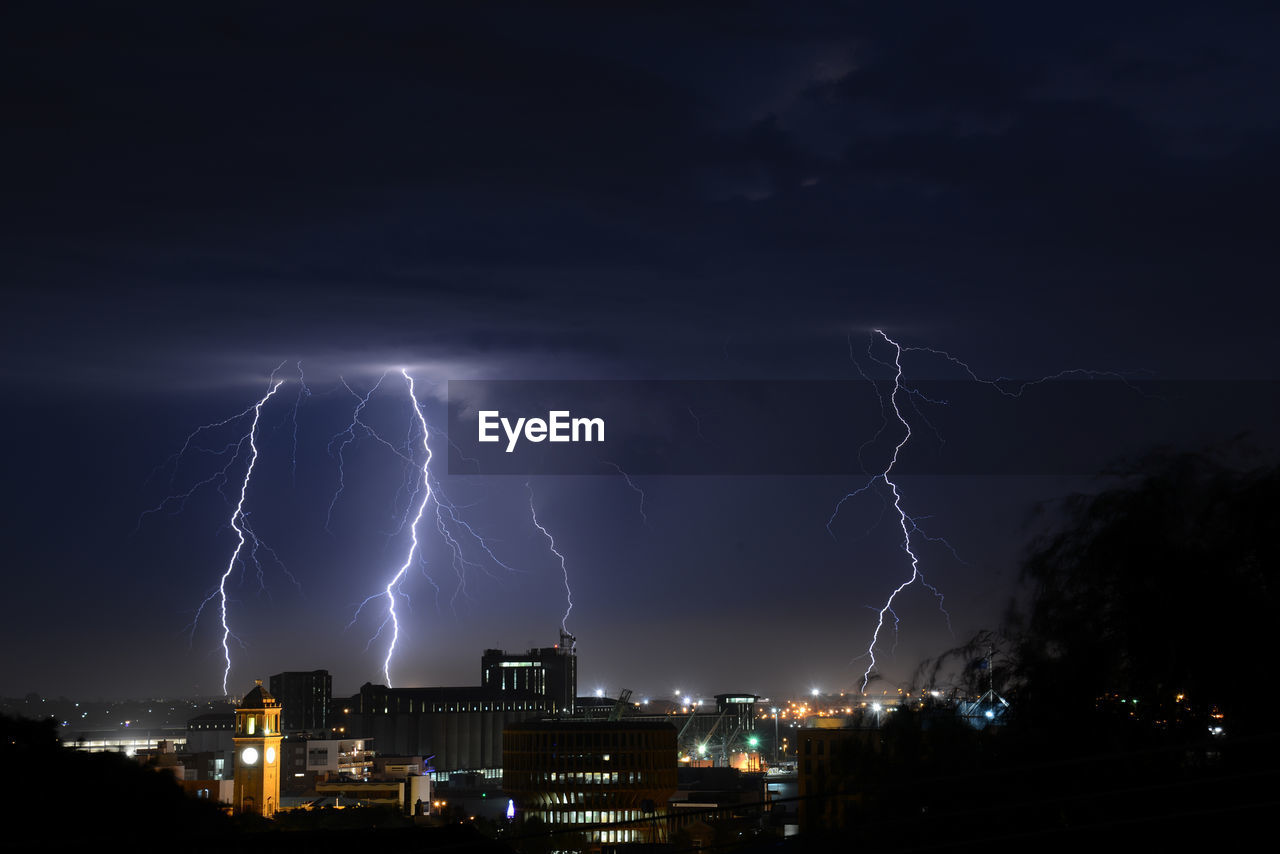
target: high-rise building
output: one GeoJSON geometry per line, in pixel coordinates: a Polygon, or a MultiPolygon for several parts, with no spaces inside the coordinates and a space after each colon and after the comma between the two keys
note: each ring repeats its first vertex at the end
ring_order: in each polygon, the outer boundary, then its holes
{"type": "Polygon", "coordinates": [[[563,714],[573,714],[577,693],[577,665],[572,636],[562,632],[559,644],[549,648],[533,648],[522,654],[513,654],[497,649],[486,649],[482,657],[481,687],[501,691],[528,691],[549,698],[563,714]]]}
{"type": "Polygon", "coordinates": [[[281,735],[280,726],[281,704],[264,688],[259,680],[236,709],[233,741],[235,745],[234,792],[233,806],[237,812],[255,813],[270,818],[278,808],[280,792],[281,735]]]}
{"type": "Polygon", "coordinates": [[[270,693],[283,705],[282,724],[283,732],[293,733],[302,732],[326,733],[329,726],[328,714],[332,698],[332,679],[327,670],[283,672],[270,677],[270,693]]]}

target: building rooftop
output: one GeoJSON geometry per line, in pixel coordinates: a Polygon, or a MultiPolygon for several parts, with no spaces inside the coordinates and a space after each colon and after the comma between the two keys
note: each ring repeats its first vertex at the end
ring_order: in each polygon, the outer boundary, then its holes
{"type": "Polygon", "coordinates": [[[675,726],[671,722],[661,721],[639,721],[628,719],[613,721],[578,719],[556,719],[554,720],[534,720],[508,724],[505,729],[513,731],[528,730],[539,731],[569,731],[592,730],[604,731],[651,730],[674,730],[675,726]]]}
{"type": "Polygon", "coordinates": [[[258,709],[270,707],[279,706],[279,702],[262,685],[261,680],[258,680],[256,685],[243,699],[238,708],[247,709],[258,709]]]}

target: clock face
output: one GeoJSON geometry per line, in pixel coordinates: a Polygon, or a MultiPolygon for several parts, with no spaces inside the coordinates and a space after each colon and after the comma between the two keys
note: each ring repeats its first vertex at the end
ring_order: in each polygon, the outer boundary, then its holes
{"type": "Polygon", "coordinates": [[[258,752],[256,748],[252,747],[246,747],[241,754],[242,761],[247,765],[252,765],[256,763],[258,758],[258,752]]]}
{"type": "Polygon", "coordinates": [[[274,747],[267,747],[265,753],[265,760],[267,764],[272,764],[275,760],[275,751],[274,747]]]}

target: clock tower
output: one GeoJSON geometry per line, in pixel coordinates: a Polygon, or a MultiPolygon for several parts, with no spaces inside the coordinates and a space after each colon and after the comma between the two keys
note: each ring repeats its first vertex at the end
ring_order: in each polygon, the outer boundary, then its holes
{"type": "Polygon", "coordinates": [[[253,813],[270,818],[279,807],[281,734],[280,730],[281,704],[262,687],[259,679],[255,688],[250,691],[236,709],[233,739],[235,747],[234,776],[234,808],[236,812],[253,813]]]}

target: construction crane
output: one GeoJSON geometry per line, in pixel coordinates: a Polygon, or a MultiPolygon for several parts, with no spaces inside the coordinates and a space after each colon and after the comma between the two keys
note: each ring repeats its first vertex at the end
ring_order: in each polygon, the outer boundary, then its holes
{"type": "Polygon", "coordinates": [[[620,691],[618,699],[614,708],[610,713],[608,717],[608,721],[620,721],[624,712],[624,708],[632,696],[632,692],[630,688],[625,688],[620,691]]]}

